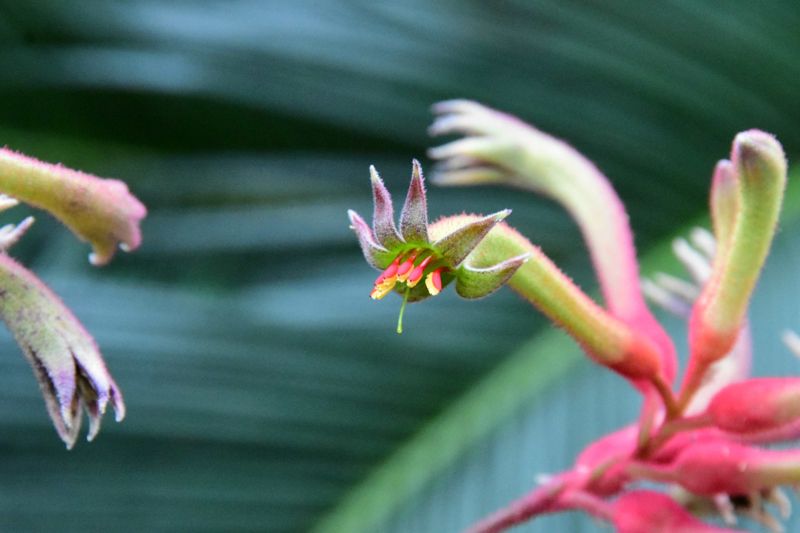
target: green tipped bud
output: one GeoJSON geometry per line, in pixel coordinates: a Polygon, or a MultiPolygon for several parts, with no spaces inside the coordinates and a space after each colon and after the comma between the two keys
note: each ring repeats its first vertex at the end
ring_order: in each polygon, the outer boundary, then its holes
{"type": "MultiPolygon", "coordinates": [[[[733,144],[731,157],[738,197],[733,196],[732,192],[712,191],[712,202],[717,204],[717,220],[721,231],[731,233],[722,245],[726,253],[715,262],[711,278],[694,308],[690,326],[690,339],[694,357],[708,363],[722,357],[730,350],[744,322],[749,300],[769,251],[776,227],[786,182],[786,161],[782,147],[772,135],[756,130],[750,130],[737,135],[733,144]],[[727,230],[731,216],[727,210],[735,206],[737,211],[732,231],[727,230]]],[[[722,167],[720,179],[723,188],[732,186],[733,177],[726,177],[729,171],[722,167]]]]}

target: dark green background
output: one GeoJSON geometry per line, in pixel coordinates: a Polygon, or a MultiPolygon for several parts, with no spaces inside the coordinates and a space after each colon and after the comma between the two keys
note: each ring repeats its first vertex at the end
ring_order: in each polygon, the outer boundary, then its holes
{"type": "MultiPolygon", "coordinates": [[[[87,248],[44,214],[14,253],[52,285],[96,337],[127,399],[130,414],[121,426],[108,420],[97,441],[66,452],[50,426],[32,373],[5,332],[0,366],[0,529],[11,531],[306,531],[319,524],[344,532],[453,532],[532,487],[535,473],[566,468],[574,451],[634,414],[636,402],[620,381],[579,362],[567,342],[519,299],[505,291],[477,304],[446,294],[408,309],[404,335],[393,334],[399,300],[369,301],[374,273],[362,260],[344,214],[349,207],[369,216],[368,164],[375,163],[398,198],[403,195],[414,156],[426,166],[428,106],[441,99],[465,96],[511,112],[573,143],[607,172],[629,209],[640,252],[652,255],[651,266],[675,267],[655,250],[704,213],[710,172],[737,131],[755,126],[776,133],[794,162],[800,150],[800,5],[795,2],[451,1],[433,2],[311,1],[5,0],[0,5],[0,142],[46,160],[125,180],[149,208],[142,249],[98,270],[86,263],[87,248]]],[[[585,287],[594,287],[579,232],[557,206],[514,190],[430,188],[431,215],[515,209],[510,220],[585,287]]],[[[758,371],[796,372],[800,367],[776,341],[780,329],[800,326],[797,308],[798,244],[787,221],[755,305],[758,371]]],[[[599,527],[582,518],[565,518],[529,530],[593,530],[599,527]]],[[[10,221],[24,216],[19,208],[2,216],[10,221]]]]}

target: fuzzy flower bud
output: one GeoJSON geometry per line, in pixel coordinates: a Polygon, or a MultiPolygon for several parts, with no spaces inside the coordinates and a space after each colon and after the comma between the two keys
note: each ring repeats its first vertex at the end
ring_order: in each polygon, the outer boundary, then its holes
{"type": "Polygon", "coordinates": [[[373,299],[380,299],[394,291],[403,295],[404,300],[397,331],[402,332],[402,312],[406,302],[416,302],[438,294],[449,284],[455,281],[457,293],[467,299],[479,298],[489,295],[505,283],[528,258],[524,253],[512,257],[508,256],[490,265],[472,266],[467,258],[494,227],[511,213],[508,209],[486,216],[462,215],[443,219],[433,224],[428,224],[426,195],[423,176],[419,163],[415,160],[413,164],[412,178],[404,205],[400,215],[399,232],[395,225],[391,196],[374,167],[370,169],[374,203],[373,223],[372,228],[354,211],[348,212],[352,228],[356,234],[367,262],[381,271],[370,294],[373,299]]]}
{"type": "Polygon", "coordinates": [[[141,240],[140,223],[146,214],[146,207],[129,192],[125,183],[117,180],[101,178],[61,166],[42,162],[3,147],[0,151],[0,191],[33,206],[46,210],[67,226],[81,239],[91,242],[93,251],[89,258],[93,265],[104,265],[110,261],[118,247],[126,252],[139,247],[141,240]]]}
{"type": "Polygon", "coordinates": [[[724,251],[715,262],[711,278],[695,305],[690,323],[690,340],[693,364],[706,365],[725,355],[732,347],[744,322],[749,299],[769,250],[776,227],[786,181],[786,159],[781,145],[769,134],[756,130],[739,133],[734,140],[731,155],[732,170],[724,163],[718,166],[714,185],[717,190],[712,191],[712,204],[716,205],[715,224],[724,251]],[[736,210],[732,228],[730,212],[736,210]],[[738,195],[733,195],[734,186],[738,191],[738,195]]]}

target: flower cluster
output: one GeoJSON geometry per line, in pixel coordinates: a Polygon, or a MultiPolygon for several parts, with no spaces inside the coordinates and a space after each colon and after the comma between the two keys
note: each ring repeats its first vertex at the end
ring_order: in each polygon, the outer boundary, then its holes
{"type": "MultiPolygon", "coordinates": [[[[29,217],[17,225],[10,225],[0,228],[0,316],[14,336],[32,367],[43,394],[48,412],[59,435],[69,449],[76,443],[84,410],[89,418],[88,440],[92,440],[99,431],[102,417],[109,403],[114,407],[117,422],[124,418],[125,407],[121,392],[106,367],[95,341],[60,299],[31,272],[7,255],[7,251],[33,223],[33,218],[29,217]]],[[[89,257],[91,264],[103,265],[111,259],[117,248],[127,251],[135,249],[141,242],[139,225],[147,210],[129,191],[125,184],[117,180],[103,179],[57,165],[47,164],[7,149],[0,149],[0,200],[0,211],[15,206],[19,200],[48,211],[66,225],[80,238],[91,242],[93,250],[89,257]]]]}
{"type": "Polygon", "coordinates": [[[688,269],[692,282],[662,274],[641,283],[627,213],[612,187],[598,169],[570,146],[510,116],[471,102],[458,100],[436,105],[432,135],[459,134],[467,136],[429,151],[438,163],[433,181],[443,185],[505,184],[542,193],[561,203],[578,223],[591,255],[603,298],[602,305],[590,298],[554,265],[539,249],[501,220],[507,212],[488,217],[456,216],[426,228],[422,180],[417,163],[398,232],[394,227],[389,195],[373,170],[375,212],[373,229],[352,211],[350,217],[368,262],[381,271],[371,295],[379,299],[394,289],[411,302],[436,294],[455,279],[457,292],[466,297],[482,296],[506,283],[573,337],[593,361],[623,376],[643,397],[638,421],[593,442],[579,455],[571,469],[549,476],[534,491],[470,528],[472,533],[497,532],[545,513],[579,509],[612,524],[620,533],[644,533],[654,531],[735,531],[707,524],[701,516],[711,509],[732,527],[738,515],[747,514],[775,532],[782,529],[771,508],[782,518],[789,514],[788,502],[780,487],[800,485],[800,450],[771,450],[763,445],[800,438],[800,377],[749,378],[751,350],[746,308],[774,237],[786,182],[786,161],[781,145],[770,135],[757,130],[742,131],[733,141],[730,159],[720,161],[714,170],[710,199],[713,233],[696,229],[689,240],[676,240],[675,252],[688,269]],[[674,345],[645,304],[645,293],[657,304],[687,319],[690,352],[680,383],[674,345]],[[643,488],[641,482],[664,484],[665,493],[643,488]]]}

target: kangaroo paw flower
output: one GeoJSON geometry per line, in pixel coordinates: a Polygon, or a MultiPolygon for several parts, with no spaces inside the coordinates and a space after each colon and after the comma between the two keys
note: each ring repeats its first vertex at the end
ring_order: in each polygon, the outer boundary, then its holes
{"type": "Polygon", "coordinates": [[[424,178],[419,163],[415,160],[413,164],[411,183],[400,215],[399,230],[395,224],[391,196],[374,167],[370,168],[374,205],[372,228],[354,210],[348,212],[352,228],[357,236],[365,258],[369,264],[381,271],[374,283],[370,296],[374,299],[381,299],[393,291],[401,294],[406,302],[417,302],[440,293],[447,285],[455,281],[458,294],[466,298],[480,298],[493,292],[505,283],[526,260],[525,254],[506,259],[487,267],[472,267],[467,259],[489,232],[511,213],[508,209],[483,217],[461,215],[442,219],[429,225],[424,178]]]}

